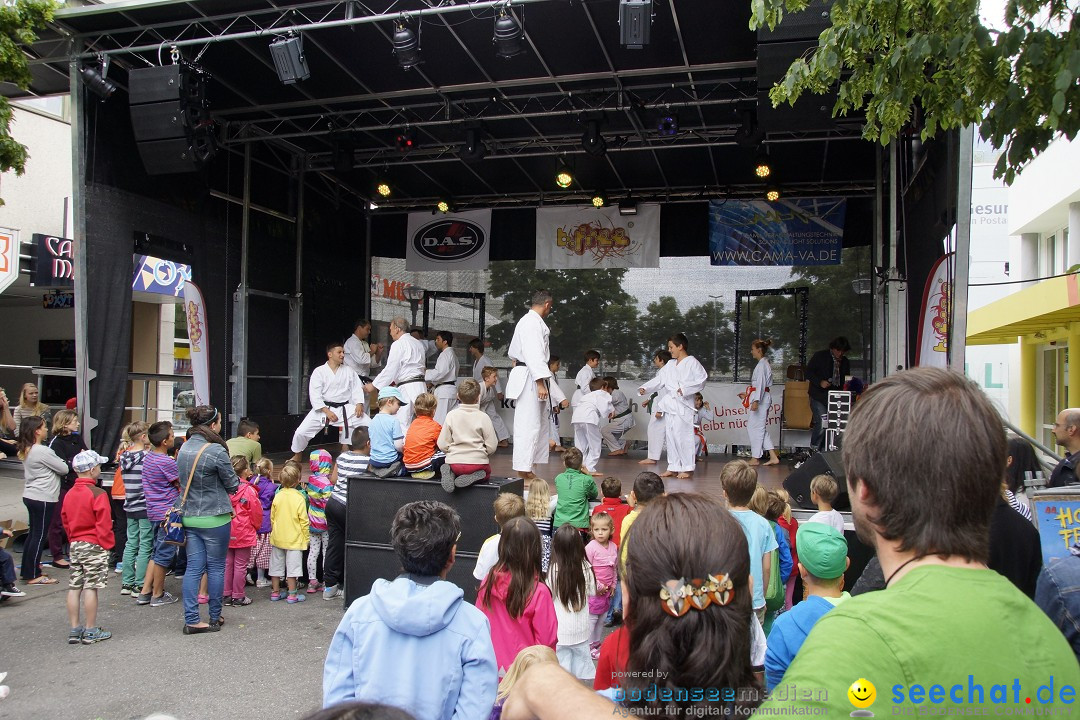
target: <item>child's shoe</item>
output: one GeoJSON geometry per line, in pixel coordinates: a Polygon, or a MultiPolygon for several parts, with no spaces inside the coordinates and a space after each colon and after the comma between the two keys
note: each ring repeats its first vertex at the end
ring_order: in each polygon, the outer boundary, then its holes
{"type": "Polygon", "coordinates": [[[449,463],[445,463],[440,467],[441,479],[441,485],[444,491],[451,493],[456,489],[455,482],[455,477],[449,463]]]}
{"type": "Polygon", "coordinates": [[[115,566],[114,572],[117,574],[121,574],[123,570],[123,564],[122,562],[118,562],[115,566]]]}
{"type": "Polygon", "coordinates": [[[318,581],[312,581],[306,590],[307,594],[313,594],[319,592],[323,587],[318,581]]]}
{"type": "Polygon", "coordinates": [[[207,595],[201,595],[201,594],[197,596],[198,604],[208,604],[209,600],[209,596],[207,595]]]}
{"type": "Polygon", "coordinates": [[[341,596],[342,592],[339,585],[326,586],[323,592],[323,599],[328,601],[341,596]]]}
{"type": "Polygon", "coordinates": [[[306,601],[306,596],[302,594],[298,594],[290,593],[288,596],[287,601],[289,604],[293,604],[306,601]]]}
{"type": "Polygon", "coordinates": [[[92,644],[112,638],[112,633],[99,627],[94,627],[92,628],[87,628],[83,633],[81,643],[87,645],[92,644]]]}
{"type": "Polygon", "coordinates": [[[262,588],[271,587],[273,583],[269,580],[264,578],[262,579],[258,579],[254,585],[258,588],[262,588]]]}
{"type": "Polygon", "coordinates": [[[122,596],[127,595],[135,595],[139,594],[137,588],[133,585],[122,585],[120,593],[122,596]]]}
{"type": "Polygon", "coordinates": [[[84,631],[83,627],[81,626],[69,630],[68,644],[75,645],[81,644],[84,631]]]}
{"type": "Polygon", "coordinates": [[[272,601],[280,601],[285,593],[279,591],[276,592],[272,592],[269,599],[272,601]]]}
{"type": "Polygon", "coordinates": [[[0,597],[25,597],[26,593],[18,588],[13,584],[5,584],[0,592],[0,597]]]}
{"type": "Polygon", "coordinates": [[[241,598],[232,598],[230,604],[234,607],[241,607],[249,605],[254,601],[249,597],[245,596],[241,598]]]}

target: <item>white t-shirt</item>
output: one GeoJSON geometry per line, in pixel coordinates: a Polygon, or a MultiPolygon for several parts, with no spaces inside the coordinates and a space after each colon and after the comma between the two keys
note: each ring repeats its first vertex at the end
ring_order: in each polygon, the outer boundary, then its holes
{"type": "Polygon", "coordinates": [[[498,561],[498,548],[500,537],[498,533],[486,539],[478,555],[476,565],[473,572],[474,579],[482,581],[486,578],[490,570],[498,561]]]}
{"type": "Polygon", "coordinates": [[[811,516],[807,522],[817,522],[832,526],[843,536],[844,530],[844,523],[843,518],[840,512],[834,509],[829,511],[820,511],[811,516]]]}

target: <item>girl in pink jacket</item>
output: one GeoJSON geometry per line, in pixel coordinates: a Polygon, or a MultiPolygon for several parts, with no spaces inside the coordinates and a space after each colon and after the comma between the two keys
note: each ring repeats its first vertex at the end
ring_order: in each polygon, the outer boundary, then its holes
{"type": "Polygon", "coordinates": [[[500,676],[505,673],[521,649],[534,645],[545,645],[555,650],[558,636],[558,625],[550,590],[543,582],[541,570],[541,541],[540,532],[532,521],[524,517],[510,519],[503,527],[498,548],[499,559],[480,586],[478,606],[487,617],[491,626],[491,634],[500,676]]]}
{"type": "Polygon", "coordinates": [[[236,493],[231,498],[234,516],[231,525],[231,533],[226,559],[226,567],[223,605],[244,606],[251,604],[252,600],[246,596],[245,585],[248,564],[252,550],[256,546],[257,534],[263,519],[263,510],[256,490],[250,482],[253,474],[245,457],[240,455],[230,458],[234,470],[241,481],[236,493]]]}

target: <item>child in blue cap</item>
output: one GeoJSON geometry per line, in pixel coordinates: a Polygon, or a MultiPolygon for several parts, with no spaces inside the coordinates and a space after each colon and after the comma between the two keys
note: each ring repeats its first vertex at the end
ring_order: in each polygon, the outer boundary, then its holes
{"type": "Polygon", "coordinates": [[[405,474],[402,462],[404,443],[404,433],[398,420],[395,416],[401,406],[408,403],[397,388],[390,386],[380,389],[377,401],[379,412],[372,420],[369,429],[371,446],[369,467],[374,473],[383,477],[394,477],[405,474]]]}

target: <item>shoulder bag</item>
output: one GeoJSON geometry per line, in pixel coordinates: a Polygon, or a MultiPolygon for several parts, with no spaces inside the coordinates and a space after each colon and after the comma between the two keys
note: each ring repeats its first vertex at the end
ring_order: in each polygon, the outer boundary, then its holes
{"type": "Polygon", "coordinates": [[[199,459],[210,443],[206,443],[198,452],[193,463],[185,489],[179,503],[170,510],[162,524],[164,535],[163,542],[171,545],[182,546],[186,545],[186,532],[183,524],[184,508],[193,478],[199,459]]]}

